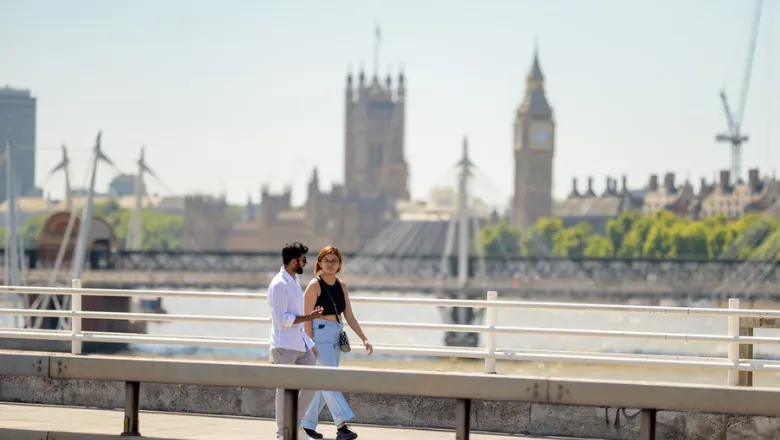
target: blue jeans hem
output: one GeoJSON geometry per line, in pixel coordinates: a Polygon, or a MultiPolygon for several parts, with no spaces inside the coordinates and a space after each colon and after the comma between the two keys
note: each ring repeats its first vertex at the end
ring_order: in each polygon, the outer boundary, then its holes
{"type": "MultiPolygon", "coordinates": [[[[312,422],[308,420],[301,420],[300,426],[305,429],[316,430],[316,429],[320,421],[312,422]]],[[[338,426],[354,418],[354,414],[350,411],[345,417],[339,417],[334,420],[335,426],[338,426]]]]}

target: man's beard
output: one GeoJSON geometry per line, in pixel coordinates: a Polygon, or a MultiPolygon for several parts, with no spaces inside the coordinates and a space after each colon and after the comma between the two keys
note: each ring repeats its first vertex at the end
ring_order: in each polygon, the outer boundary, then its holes
{"type": "Polygon", "coordinates": [[[298,264],[296,269],[297,270],[295,270],[297,274],[303,274],[303,267],[299,265],[298,264]]]}

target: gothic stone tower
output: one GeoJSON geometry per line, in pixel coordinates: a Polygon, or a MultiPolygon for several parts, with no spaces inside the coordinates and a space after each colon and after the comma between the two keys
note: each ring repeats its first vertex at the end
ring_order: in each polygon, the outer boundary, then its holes
{"type": "Polygon", "coordinates": [[[347,195],[368,196],[383,196],[403,200],[409,200],[408,171],[404,149],[405,89],[403,72],[399,75],[397,89],[392,89],[392,78],[388,75],[383,85],[375,74],[370,84],[366,83],[365,73],[361,71],[358,76],[358,85],[354,87],[351,72],[347,77],[345,96],[345,189],[347,195]]]}
{"type": "Polygon", "coordinates": [[[514,125],[515,182],[512,215],[514,225],[524,230],[532,226],[542,217],[552,216],[552,196],[553,162],[555,146],[555,123],[552,110],[545,95],[544,78],[539,63],[538,52],[535,52],[531,69],[527,77],[527,87],[525,97],[517,110],[514,125]]]}

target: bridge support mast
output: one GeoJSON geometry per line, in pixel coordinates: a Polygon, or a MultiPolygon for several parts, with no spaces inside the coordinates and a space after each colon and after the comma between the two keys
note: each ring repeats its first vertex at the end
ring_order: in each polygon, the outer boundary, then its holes
{"type": "MultiPolygon", "coordinates": [[[[470,238],[474,238],[470,232],[470,222],[474,214],[469,205],[469,185],[474,164],[470,160],[468,154],[468,141],[464,137],[463,142],[462,156],[458,164],[459,171],[457,189],[458,187],[456,211],[450,223],[446,253],[449,254],[453,246],[454,228],[457,227],[457,285],[463,291],[453,296],[459,299],[468,299],[465,289],[469,283],[470,273],[470,238]]],[[[472,307],[453,307],[445,310],[444,316],[450,323],[460,325],[470,325],[481,315],[482,309],[478,314],[472,307]]],[[[479,342],[479,334],[470,332],[446,332],[445,337],[445,344],[449,346],[477,346],[479,342]]],[[[479,227],[474,227],[476,233],[479,227]]]]}

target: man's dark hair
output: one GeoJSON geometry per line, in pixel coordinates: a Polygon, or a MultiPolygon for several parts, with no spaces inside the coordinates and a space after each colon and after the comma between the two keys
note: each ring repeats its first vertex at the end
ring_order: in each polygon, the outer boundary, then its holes
{"type": "Polygon", "coordinates": [[[293,242],[291,243],[286,243],[282,250],[282,254],[283,264],[286,265],[303,255],[307,254],[309,250],[307,246],[299,242],[293,242]]]}

